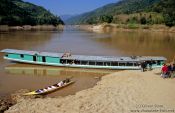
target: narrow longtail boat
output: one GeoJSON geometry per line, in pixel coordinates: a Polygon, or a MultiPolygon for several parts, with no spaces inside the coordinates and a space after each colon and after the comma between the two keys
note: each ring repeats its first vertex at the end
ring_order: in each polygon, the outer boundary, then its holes
{"type": "Polygon", "coordinates": [[[51,86],[49,86],[45,88],[36,90],[23,94],[23,95],[27,96],[32,95],[41,95],[48,94],[52,92],[56,91],[69,85],[74,83],[74,81],[70,81],[62,83],[60,87],[59,83],[63,82],[61,80],[60,82],[51,86]]]}
{"type": "MultiPolygon", "coordinates": [[[[151,63],[152,68],[158,68],[162,67],[163,63],[167,60],[165,57],[159,56],[130,56],[126,57],[106,56],[97,56],[77,55],[73,55],[69,53],[56,53],[46,52],[30,51],[11,49],[3,49],[5,50],[1,50],[1,52],[4,52],[4,59],[5,59],[18,62],[35,64],[46,65],[55,66],[70,67],[87,68],[114,69],[140,69],[140,66],[141,62],[146,62],[146,64],[149,64],[151,63]]],[[[148,68],[149,65],[147,65],[148,68]]]]}

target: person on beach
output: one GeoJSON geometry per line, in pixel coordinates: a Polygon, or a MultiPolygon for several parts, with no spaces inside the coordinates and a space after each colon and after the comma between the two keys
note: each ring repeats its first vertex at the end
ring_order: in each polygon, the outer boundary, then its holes
{"type": "Polygon", "coordinates": [[[166,64],[163,64],[163,66],[161,70],[161,74],[162,72],[161,77],[166,78],[168,77],[168,68],[166,64]]]}
{"type": "Polygon", "coordinates": [[[170,68],[171,77],[174,78],[175,76],[175,64],[173,62],[169,68],[170,68]]]}
{"type": "Polygon", "coordinates": [[[152,66],[153,62],[152,60],[148,63],[149,65],[149,70],[151,71],[152,70],[152,66]]]}
{"type": "Polygon", "coordinates": [[[172,68],[171,65],[172,64],[168,64],[167,66],[168,70],[167,74],[167,78],[170,78],[171,76],[172,69],[170,68],[172,68]]]}
{"type": "Polygon", "coordinates": [[[146,64],[145,60],[144,62],[141,62],[141,71],[144,72],[147,64],[146,64]]]}
{"type": "Polygon", "coordinates": [[[168,77],[170,78],[175,76],[173,75],[174,73],[174,68],[175,68],[173,63],[172,63],[168,65],[168,77]]]}
{"type": "Polygon", "coordinates": [[[144,72],[144,62],[141,62],[140,66],[141,64],[141,72],[144,72]]]}

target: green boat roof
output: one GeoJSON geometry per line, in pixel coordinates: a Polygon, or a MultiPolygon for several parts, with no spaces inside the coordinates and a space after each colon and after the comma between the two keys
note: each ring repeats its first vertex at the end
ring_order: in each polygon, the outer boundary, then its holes
{"type": "Polygon", "coordinates": [[[147,60],[145,61],[154,60],[152,61],[157,60],[168,60],[164,57],[158,56],[139,56],[127,57],[111,56],[96,56],[80,55],[72,55],[68,57],[63,57],[64,53],[59,53],[47,52],[31,51],[22,50],[12,49],[5,49],[1,50],[1,52],[8,53],[24,54],[31,55],[46,56],[55,57],[59,57],[63,59],[78,60],[93,61],[111,61],[109,62],[113,61],[128,62],[132,62],[143,61],[147,60]]]}

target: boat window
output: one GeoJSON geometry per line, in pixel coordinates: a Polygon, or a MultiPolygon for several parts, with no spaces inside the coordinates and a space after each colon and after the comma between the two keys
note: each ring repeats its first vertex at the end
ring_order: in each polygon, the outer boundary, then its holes
{"type": "Polygon", "coordinates": [[[156,64],[156,61],[149,60],[151,61],[146,61],[147,65],[148,64],[152,63],[150,64],[156,64]]]}
{"type": "Polygon", "coordinates": [[[103,62],[96,62],[96,65],[100,65],[103,66],[103,62]]]}
{"type": "Polygon", "coordinates": [[[72,60],[67,60],[68,65],[69,64],[73,64],[74,61],[72,60]]]}
{"type": "Polygon", "coordinates": [[[133,66],[133,63],[128,63],[130,62],[126,63],[126,66],[133,66]]]}
{"type": "Polygon", "coordinates": [[[112,64],[109,62],[104,62],[104,66],[110,66],[112,64]]]}
{"type": "Polygon", "coordinates": [[[46,62],[46,59],[44,55],[42,58],[43,63],[44,62],[46,62]]]}
{"type": "Polygon", "coordinates": [[[134,66],[139,66],[139,64],[138,63],[134,63],[134,66]]]}
{"type": "Polygon", "coordinates": [[[62,64],[66,64],[66,60],[61,59],[60,61],[62,64]]]}
{"type": "Polygon", "coordinates": [[[156,61],[152,61],[152,64],[157,64],[156,61]]]}
{"type": "Polygon", "coordinates": [[[95,62],[91,61],[89,61],[89,65],[95,65],[95,62]]]}
{"type": "Polygon", "coordinates": [[[111,66],[118,66],[118,62],[113,62],[112,61],[111,66]]]}
{"type": "Polygon", "coordinates": [[[24,55],[22,54],[19,55],[21,56],[19,57],[24,58],[24,55]]]}
{"type": "Polygon", "coordinates": [[[4,55],[7,57],[8,57],[8,54],[4,55]]]}
{"type": "Polygon", "coordinates": [[[80,64],[80,61],[76,60],[75,59],[75,64],[80,64]]]}
{"type": "Polygon", "coordinates": [[[125,66],[125,63],[119,63],[119,66],[125,66]]]}
{"type": "Polygon", "coordinates": [[[36,59],[36,56],[33,56],[33,61],[36,61],[37,57],[36,59]]]}
{"type": "Polygon", "coordinates": [[[87,65],[88,63],[88,61],[81,61],[82,66],[83,65],[87,65]]]}
{"type": "Polygon", "coordinates": [[[161,61],[157,61],[157,65],[161,65],[161,61]]]}

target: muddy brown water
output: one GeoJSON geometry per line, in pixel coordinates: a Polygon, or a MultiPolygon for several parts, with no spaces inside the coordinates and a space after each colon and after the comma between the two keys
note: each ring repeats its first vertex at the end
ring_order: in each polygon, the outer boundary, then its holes
{"type": "MultiPolygon", "coordinates": [[[[127,56],[138,55],[140,56],[145,55],[164,56],[168,58],[168,60],[172,60],[175,53],[175,35],[171,33],[153,32],[134,31],[134,32],[121,31],[104,33],[97,33],[89,32],[72,28],[65,28],[65,31],[27,31],[5,32],[0,32],[0,49],[4,49],[8,48],[17,49],[32,50],[52,52],[70,52],[74,54],[91,55],[104,55],[127,56]]],[[[78,91],[93,87],[102,76],[117,71],[115,70],[86,69],[70,68],[64,68],[48,66],[44,66],[27,64],[16,63],[8,61],[3,59],[3,53],[0,53],[0,96],[8,95],[18,90],[22,89],[26,89],[33,90],[43,88],[46,86],[54,84],[59,81],[67,77],[72,77],[77,82],[61,90],[60,90],[48,95],[53,97],[58,96],[63,96],[71,94],[74,94],[78,91]]]]}

